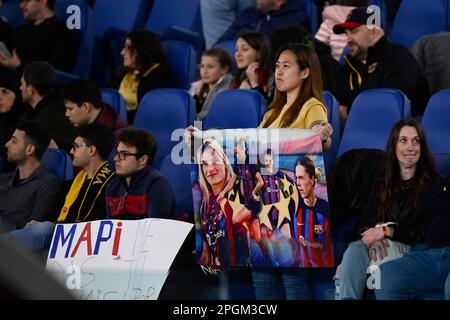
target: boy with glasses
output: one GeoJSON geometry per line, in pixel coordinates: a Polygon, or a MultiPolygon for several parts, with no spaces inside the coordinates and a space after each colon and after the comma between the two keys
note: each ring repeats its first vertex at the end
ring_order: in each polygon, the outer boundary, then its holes
{"type": "Polygon", "coordinates": [[[164,176],[157,170],[151,166],[153,162],[156,152],[156,142],[152,136],[143,130],[136,130],[126,129],[121,132],[117,149],[113,152],[116,169],[116,175],[108,185],[106,189],[106,200],[107,214],[109,218],[132,220],[147,218],[157,218],[176,219],[177,213],[175,199],[171,186],[164,176]]]}

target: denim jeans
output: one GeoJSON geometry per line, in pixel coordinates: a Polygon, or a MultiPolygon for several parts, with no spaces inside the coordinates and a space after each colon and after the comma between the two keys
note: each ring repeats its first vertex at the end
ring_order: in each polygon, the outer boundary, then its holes
{"type": "Polygon", "coordinates": [[[308,269],[293,268],[253,268],[252,273],[253,283],[255,290],[255,295],[257,300],[278,300],[282,299],[291,300],[307,300],[311,299],[308,277],[309,271],[308,269]]]}
{"type": "Polygon", "coordinates": [[[359,300],[363,299],[366,286],[367,273],[367,269],[370,263],[367,246],[360,240],[350,243],[348,247],[344,253],[340,268],[340,274],[336,277],[335,282],[337,284],[336,289],[336,300],[348,300],[350,299],[359,300]]]}
{"type": "Polygon", "coordinates": [[[402,258],[380,265],[381,275],[381,288],[375,291],[377,299],[388,300],[399,300],[397,299],[408,300],[415,299],[427,294],[440,292],[445,299],[450,300],[450,247],[445,248],[431,249],[424,251],[413,251],[404,255],[402,258]]]}
{"type": "Polygon", "coordinates": [[[48,222],[39,222],[30,226],[8,233],[3,236],[7,239],[12,239],[22,243],[24,245],[31,250],[42,251],[48,250],[51,244],[55,224],[47,221],[48,222]]]}
{"type": "Polygon", "coordinates": [[[203,31],[207,49],[211,48],[238,17],[241,12],[246,8],[255,4],[255,0],[201,0],[200,4],[203,29],[203,31]]]}

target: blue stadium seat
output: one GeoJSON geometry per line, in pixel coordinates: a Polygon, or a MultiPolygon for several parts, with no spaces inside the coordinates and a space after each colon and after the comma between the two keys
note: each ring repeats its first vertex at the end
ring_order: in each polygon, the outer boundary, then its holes
{"type": "Polygon", "coordinates": [[[23,24],[25,20],[23,15],[23,11],[20,9],[19,2],[18,0],[4,0],[3,3],[0,8],[0,17],[1,17],[5,18],[7,22],[14,26],[17,26],[23,24]]]}
{"type": "Polygon", "coordinates": [[[193,204],[192,189],[190,171],[190,164],[174,164],[171,158],[171,156],[169,153],[164,159],[161,164],[160,169],[161,173],[166,177],[171,185],[175,195],[177,206],[179,216],[185,215],[186,213],[193,212],[193,204]]]}
{"type": "Polygon", "coordinates": [[[319,13],[316,5],[314,1],[315,0],[298,0],[303,10],[306,14],[308,17],[310,21],[310,25],[309,27],[312,34],[316,33],[319,27],[319,13]]]}
{"type": "Polygon", "coordinates": [[[183,41],[173,40],[166,40],[168,41],[163,41],[163,45],[167,61],[171,70],[176,83],[177,88],[185,89],[189,89],[191,82],[195,81],[196,75],[196,55],[195,51],[190,44],[183,41]]]}
{"type": "Polygon", "coordinates": [[[90,74],[94,43],[94,39],[92,29],[93,20],[92,19],[92,10],[89,6],[86,0],[57,0],[55,7],[55,13],[58,18],[65,21],[76,11],[70,10],[68,14],[67,10],[73,5],[77,6],[80,10],[81,30],[73,30],[76,34],[80,46],[78,54],[72,73],[83,78],[88,78],[90,74]]]}
{"type": "Polygon", "coordinates": [[[380,22],[381,26],[385,31],[389,27],[388,22],[388,8],[385,3],[385,0],[370,0],[368,1],[369,5],[374,5],[379,7],[380,9],[380,16],[381,20],[380,22]]]}
{"type": "Polygon", "coordinates": [[[227,50],[230,55],[232,59],[232,72],[234,75],[237,70],[237,67],[235,58],[236,44],[236,40],[226,40],[215,44],[215,47],[221,48],[227,50]]]}
{"type": "Polygon", "coordinates": [[[189,113],[192,107],[195,106],[195,102],[188,92],[180,89],[154,89],[147,93],[142,99],[139,105],[133,125],[134,128],[146,130],[151,133],[157,142],[157,152],[154,163],[154,166],[158,168],[165,157],[170,154],[172,149],[180,141],[171,141],[172,132],[177,129],[181,129],[181,137],[183,134],[183,130],[189,125],[189,113]]]}
{"type": "Polygon", "coordinates": [[[353,102],[345,127],[342,137],[338,153],[338,157],[348,150],[358,148],[371,148],[384,150],[391,129],[396,122],[408,115],[410,102],[409,100],[401,91],[392,89],[370,89],[359,94],[353,102]]]}
{"type": "Polygon", "coordinates": [[[423,35],[445,31],[449,29],[449,0],[438,0],[430,1],[425,4],[422,0],[408,0],[401,3],[394,21],[390,35],[390,39],[394,42],[400,43],[409,48],[423,35]]]}
{"type": "Polygon", "coordinates": [[[323,91],[323,98],[328,110],[328,121],[331,125],[333,129],[332,143],[330,148],[324,153],[324,157],[325,167],[327,171],[332,164],[336,158],[340,143],[341,136],[340,127],[339,104],[335,97],[331,93],[327,91],[323,91]]]}
{"type": "Polygon", "coordinates": [[[218,128],[226,129],[249,128],[256,128],[260,124],[262,117],[266,110],[266,102],[263,96],[256,91],[252,90],[233,89],[231,90],[226,90],[219,93],[214,97],[211,103],[210,110],[203,123],[203,129],[218,128]]]}
{"type": "Polygon", "coordinates": [[[73,170],[72,161],[69,155],[62,150],[58,149],[48,148],[45,152],[42,161],[43,167],[49,171],[55,174],[61,181],[73,179],[73,170]]]}
{"type": "Polygon", "coordinates": [[[426,134],[430,148],[434,155],[438,167],[442,174],[446,175],[450,174],[450,108],[450,89],[446,89],[437,92],[431,97],[425,110],[422,120],[422,125],[426,134]]]}
{"type": "Polygon", "coordinates": [[[72,81],[80,78],[79,76],[74,74],[65,72],[60,70],[56,70],[56,78],[55,80],[56,84],[63,86],[72,81]]]}
{"type": "Polygon", "coordinates": [[[204,42],[201,22],[200,9],[200,0],[154,0],[150,14],[145,24],[144,28],[152,31],[159,35],[162,40],[179,40],[189,42],[199,54],[204,49],[204,42]]]}
{"type": "Polygon", "coordinates": [[[126,34],[131,31],[142,27],[150,9],[151,1],[145,0],[132,0],[124,2],[123,0],[96,0],[93,9],[93,21],[94,49],[92,70],[90,78],[95,81],[100,85],[109,84],[113,75],[114,69],[122,63],[120,52],[125,41],[126,34]]]}
{"type": "Polygon", "coordinates": [[[113,29],[120,30],[124,32],[128,32],[142,26],[148,14],[150,1],[144,0],[128,0],[125,2],[122,0],[96,0],[93,9],[93,31],[95,36],[103,36],[106,31],[113,29]]]}
{"type": "Polygon", "coordinates": [[[119,90],[108,88],[101,88],[100,91],[101,91],[102,101],[107,104],[114,108],[117,114],[127,123],[128,123],[127,111],[127,105],[126,101],[123,97],[118,91],[119,90]]]}

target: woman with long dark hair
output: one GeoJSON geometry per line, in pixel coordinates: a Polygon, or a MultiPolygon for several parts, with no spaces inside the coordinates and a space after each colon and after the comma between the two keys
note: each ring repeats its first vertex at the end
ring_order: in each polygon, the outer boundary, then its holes
{"type": "Polygon", "coordinates": [[[374,182],[375,190],[368,190],[372,195],[367,205],[356,218],[355,229],[361,238],[350,244],[344,254],[339,271],[339,287],[337,299],[363,299],[366,283],[367,269],[372,261],[384,262],[388,255],[389,239],[399,244],[400,251],[407,251],[409,247],[425,241],[426,231],[426,222],[419,204],[422,195],[438,176],[432,155],[429,149],[424,132],[420,125],[414,120],[405,119],[398,121],[392,129],[387,142],[386,152],[378,179],[374,182]]]}
{"type": "MultiPolygon", "coordinates": [[[[280,48],[276,56],[275,80],[276,86],[275,97],[263,119],[260,128],[278,128],[311,129],[317,130],[321,136],[323,148],[327,149],[331,144],[332,127],[327,123],[327,110],[323,102],[322,93],[322,81],[320,65],[316,54],[311,48],[301,44],[286,44],[280,48]]],[[[252,273],[256,297],[261,300],[274,299],[303,300],[311,298],[308,283],[308,270],[295,268],[253,268],[252,273]]]]}
{"type": "Polygon", "coordinates": [[[161,88],[174,87],[174,83],[171,72],[166,62],[163,46],[157,35],[150,31],[144,30],[137,30],[129,33],[126,38],[121,54],[123,59],[123,66],[127,71],[120,84],[119,91],[124,97],[127,102],[128,122],[132,124],[139,103],[143,96],[152,89],[161,88]]]}
{"type": "Polygon", "coordinates": [[[324,104],[322,93],[323,87],[320,64],[318,58],[314,50],[307,46],[302,44],[287,44],[281,47],[276,57],[276,65],[275,78],[276,86],[275,97],[259,126],[261,128],[281,128],[304,129],[315,129],[321,133],[322,141],[324,150],[328,149],[331,144],[332,127],[327,122],[327,109],[324,104]]]}
{"type": "Polygon", "coordinates": [[[272,72],[270,60],[270,46],[267,37],[263,34],[259,32],[249,32],[240,35],[237,39],[236,45],[235,58],[238,69],[236,74],[230,84],[230,89],[251,89],[259,91],[267,99],[267,82],[272,72]]]}

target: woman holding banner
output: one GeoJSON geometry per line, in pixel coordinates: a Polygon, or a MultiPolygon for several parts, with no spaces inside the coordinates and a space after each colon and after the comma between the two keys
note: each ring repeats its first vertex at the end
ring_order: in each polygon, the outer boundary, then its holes
{"type": "MultiPolygon", "coordinates": [[[[275,97],[258,128],[280,128],[303,129],[313,129],[320,133],[323,149],[328,149],[331,144],[332,127],[327,122],[327,110],[323,102],[322,93],[323,87],[320,64],[317,56],[313,49],[303,44],[286,44],[280,48],[276,56],[275,84],[276,83],[275,97]]],[[[307,270],[294,268],[253,268],[252,272],[254,283],[256,298],[265,300],[274,299],[303,300],[310,299],[307,270]],[[280,285],[282,288],[273,288],[280,285]]]]}
{"type": "Polygon", "coordinates": [[[274,101],[270,104],[269,109],[264,116],[259,128],[276,128],[309,129],[317,130],[321,134],[323,150],[327,150],[331,144],[331,136],[333,131],[331,125],[327,123],[327,109],[323,102],[322,93],[322,80],[320,63],[314,50],[303,44],[285,44],[279,51],[276,57],[276,67],[275,76],[276,88],[274,101]]]}

